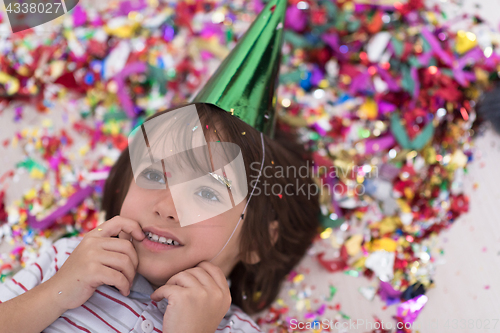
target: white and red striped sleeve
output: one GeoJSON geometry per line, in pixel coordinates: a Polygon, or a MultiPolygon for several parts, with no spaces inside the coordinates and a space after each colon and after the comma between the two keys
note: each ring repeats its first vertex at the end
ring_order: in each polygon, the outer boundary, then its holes
{"type": "Polygon", "coordinates": [[[18,296],[51,278],[58,270],[81,240],[83,237],[73,237],[69,238],[62,238],[54,242],[51,246],[40,252],[35,261],[19,271],[12,277],[6,279],[4,283],[0,283],[0,303],[9,300],[18,296]]]}
{"type": "Polygon", "coordinates": [[[261,333],[263,332],[257,324],[244,312],[236,305],[232,304],[229,310],[221,322],[216,331],[216,333],[232,333],[236,332],[253,333],[261,333]]]}

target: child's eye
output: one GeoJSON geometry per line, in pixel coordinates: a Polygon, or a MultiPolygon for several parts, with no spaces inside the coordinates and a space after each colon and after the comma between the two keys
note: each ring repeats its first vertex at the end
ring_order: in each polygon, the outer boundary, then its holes
{"type": "Polygon", "coordinates": [[[218,197],[216,192],[213,190],[207,187],[201,189],[197,192],[195,194],[201,197],[206,200],[213,202],[220,202],[219,197],[218,197]]]}
{"type": "Polygon", "coordinates": [[[145,169],[140,175],[150,181],[156,182],[161,181],[161,184],[165,184],[165,182],[162,174],[159,172],[152,169],[145,169]]]}

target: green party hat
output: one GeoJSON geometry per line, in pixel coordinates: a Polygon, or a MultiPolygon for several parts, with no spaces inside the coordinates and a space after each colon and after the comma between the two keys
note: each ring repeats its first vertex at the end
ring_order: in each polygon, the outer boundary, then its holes
{"type": "Polygon", "coordinates": [[[222,62],[215,72],[191,102],[211,103],[231,113],[260,131],[272,137],[274,136],[275,116],[275,106],[276,102],[275,91],[278,84],[278,78],[283,40],[283,31],[287,0],[270,0],[230,53],[222,62]]]}

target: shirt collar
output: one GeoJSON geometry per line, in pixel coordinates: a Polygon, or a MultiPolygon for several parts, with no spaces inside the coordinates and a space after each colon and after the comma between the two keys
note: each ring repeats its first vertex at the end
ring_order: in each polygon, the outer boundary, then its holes
{"type": "MultiPolygon", "coordinates": [[[[130,290],[136,292],[142,293],[147,295],[149,296],[155,291],[149,282],[145,277],[138,273],[137,272],[130,290]]],[[[230,279],[226,279],[229,285],[231,287],[231,283],[230,279]]]]}
{"type": "Polygon", "coordinates": [[[133,291],[145,294],[149,296],[154,292],[154,290],[150,283],[141,274],[137,273],[134,279],[132,286],[130,290],[133,291]]]}

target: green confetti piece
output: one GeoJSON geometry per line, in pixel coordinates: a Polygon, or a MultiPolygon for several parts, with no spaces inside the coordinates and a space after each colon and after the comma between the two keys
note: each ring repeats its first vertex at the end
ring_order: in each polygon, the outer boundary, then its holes
{"type": "Polygon", "coordinates": [[[330,294],[328,298],[327,297],[327,301],[331,301],[336,293],[337,292],[337,288],[335,286],[331,285],[330,286],[330,294]]]}
{"type": "Polygon", "coordinates": [[[415,82],[411,76],[410,66],[403,65],[401,66],[402,78],[402,87],[403,89],[411,94],[413,94],[415,83],[415,82]]]}
{"type": "Polygon", "coordinates": [[[167,78],[170,79],[174,79],[176,76],[176,72],[175,68],[169,68],[167,71],[167,78]]]}
{"type": "Polygon", "coordinates": [[[60,238],[69,238],[74,236],[78,236],[80,233],[79,231],[75,229],[76,230],[74,230],[70,232],[68,232],[61,236],[60,238]]]}
{"type": "Polygon", "coordinates": [[[332,2],[334,1],[324,1],[321,3],[326,9],[327,14],[329,19],[335,20],[337,16],[338,7],[332,2]]]}
{"type": "Polygon", "coordinates": [[[297,48],[311,48],[312,44],[305,38],[301,35],[300,35],[288,30],[284,30],[284,38],[285,42],[287,42],[291,44],[297,48]]]}
{"type": "MultiPolygon", "coordinates": [[[[85,119],[91,114],[90,110],[80,111],[80,116],[84,119],[85,119]]],[[[96,106],[95,105],[97,102],[98,101],[94,98],[90,98],[89,104],[92,106],[96,106]]]]}
{"type": "Polygon", "coordinates": [[[338,218],[340,219],[333,220],[328,216],[326,216],[320,213],[320,221],[321,225],[325,228],[336,228],[340,226],[345,220],[344,218],[338,218]]]}
{"type": "Polygon", "coordinates": [[[225,33],[226,40],[226,44],[230,44],[228,43],[231,42],[233,38],[233,30],[230,28],[226,30],[226,35],[225,33]]]}
{"type": "Polygon", "coordinates": [[[116,110],[111,110],[104,115],[103,120],[106,123],[113,120],[116,121],[127,120],[128,118],[128,117],[123,111],[114,109],[116,110]]]}
{"type": "Polygon", "coordinates": [[[30,158],[29,158],[24,161],[17,163],[16,166],[17,168],[22,167],[27,169],[27,170],[31,172],[32,170],[33,169],[37,169],[44,173],[47,171],[47,168],[40,164],[34,160],[30,158]]]}
{"type": "Polygon", "coordinates": [[[335,25],[333,22],[327,22],[327,23],[323,25],[319,25],[313,28],[312,32],[316,35],[323,35],[321,34],[326,33],[330,30],[334,29],[335,25]]]}
{"type": "Polygon", "coordinates": [[[419,150],[423,148],[432,137],[434,133],[434,125],[430,121],[421,132],[414,140],[410,140],[410,139],[405,128],[401,123],[400,117],[397,113],[393,113],[391,120],[391,130],[398,143],[405,149],[410,149],[419,150]]]}
{"type": "MultiPolygon", "coordinates": [[[[340,31],[343,30],[345,30],[345,26],[348,19],[347,17],[348,13],[344,11],[340,11],[337,15],[337,20],[335,23],[335,28],[340,31]]],[[[351,16],[350,14],[349,16],[351,16]]]]}
{"type": "Polygon", "coordinates": [[[347,315],[340,311],[337,312],[342,316],[343,319],[350,319],[350,316],[347,315]]]}
{"type": "Polygon", "coordinates": [[[359,272],[355,270],[348,270],[343,272],[345,273],[343,274],[348,275],[354,277],[359,277],[359,272]]]}
{"type": "Polygon", "coordinates": [[[454,77],[453,71],[449,69],[445,68],[441,68],[441,73],[449,77],[454,77]]]}
{"type": "Polygon", "coordinates": [[[408,58],[408,62],[411,67],[420,68],[424,66],[424,64],[420,63],[420,61],[413,55],[408,58]]]}
{"type": "Polygon", "coordinates": [[[433,122],[429,122],[421,132],[412,142],[412,149],[419,150],[421,149],[432,139],[435,129],[432,123],[433,122]]]}
{"type": "Polygon", "coordinates": [[[400,57],[402,56],[404,49],[404,44],[400,41],[394,37],[391,40],[391,42],[395,51],[397,56],[400,57]]]}
{"type": "Polygon", "coordinates": [[[319,139],[320,137],[320,135],[316,132],[312,132],[310,135],[310,139],[314,140],[315,141],[319,139]]]}
{"type": "Polygon", "coordinates": [[[296,71],[288,73],[281,74],[279,77],[279,80],[280,84],[284,84],[293,83],[299,82],[301,79],[302,73],[300,70],[296,70],[296,71]]]}
{"type": "Polygon", "coordinates": [[[403,125],[402,125],[398,114],[396,113],[395,112],[391,118],[391,130],[394,136],[400,145],[405,149],[410,149],[411,143],[406,131],[406,130],[403,125]]]}
{"type": "Polygon", "coordinates": [[[149,80],[150,80],[155,83],[157,83],[159,87],[159,91],[161,95],[165,95],[167,91],[166,84],[167,86],[168,71],[167,73],[162,69],[158,67],[148,64],[147,76],[149,80]]]}
{"type": "Polygon", "coordinates": [[[418,59],[418,58],[412,55],[408,59],[408,63],[410,66],[411,67],[420,68],[424,67],[437,66],[437,62],[435,58],[431,58],[428,63],[421,63],[418,59]]]}
{"type": "Polygon", "coordinates": [[[424,53],[431,51],[432,51],[432,48],[430,44],[427,39],[422,36],[421,37],[423,42],[422,49],[424,53]]]}
{"type": "Polygon", "coordinates": [[[359,128],[358,133],[359,137],[364,138],[368,138],[370,135],[370,130],[369,130],[365,128],[359,128]]]}
{"type": "Polygon", "coordinates": [[[359,20],[355,20],[353,21],[349,21],[347,25],[347,27],[348,31],[352,33],[353,32],[358,31],[361,25],[361,22],[359,20]]]}

